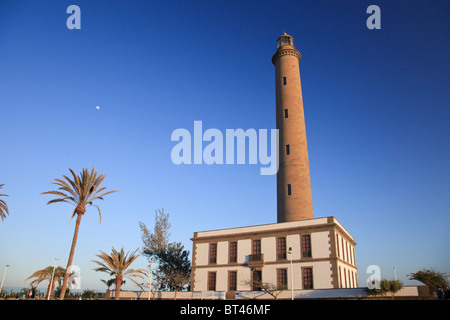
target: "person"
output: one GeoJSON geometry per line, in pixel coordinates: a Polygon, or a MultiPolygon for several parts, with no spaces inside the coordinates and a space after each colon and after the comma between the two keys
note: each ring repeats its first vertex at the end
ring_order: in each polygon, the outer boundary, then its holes
{"type": "Polygon", "coordinates": [[[438,301],[439,300],[443,300],[444,298],[444,293],[440,286],[437,286],[436,293],[438,301]]]}
{"type": "Polygon", "coordinates": [[[444,299],[446,300],[450,300],[450,290],[449,286],[446,286],[444,293],[444,299]]]}

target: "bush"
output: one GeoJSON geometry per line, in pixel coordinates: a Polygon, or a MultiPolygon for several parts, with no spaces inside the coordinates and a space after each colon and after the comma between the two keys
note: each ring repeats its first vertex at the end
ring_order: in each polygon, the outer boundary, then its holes
{"type": "Polygon", "coordinates": [[[95,291],[91,290],[84,290],[82,294],[82,297],[88,299],[96,298],[97,297],[97,293],[95,291]]]}
{"type": "Polygon", "coordinates": [[[397,280],[392,280],[382,279],[380,282],[380,288],[376,288],[372,289],[367,288],[366,290],[369,296],[386,296],[388,292],[389,293],[393,293],[392,294],[394,298],[395,293],[396,293],[403,288],[403,284],[401,281],[397,280]]]}

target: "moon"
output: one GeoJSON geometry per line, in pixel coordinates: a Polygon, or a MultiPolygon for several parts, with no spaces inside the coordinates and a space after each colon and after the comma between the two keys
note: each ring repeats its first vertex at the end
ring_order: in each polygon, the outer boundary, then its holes
{"type": "Polygon", "coordinates": [[[96,109],[99,110],[101,108],[98,106],[96,106],[96,109]]]}

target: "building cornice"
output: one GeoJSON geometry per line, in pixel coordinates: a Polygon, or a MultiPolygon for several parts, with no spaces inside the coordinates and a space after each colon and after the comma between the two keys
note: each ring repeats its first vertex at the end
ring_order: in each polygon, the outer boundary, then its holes
{"type": "MultiPolygon", "coordinates": [[[[247,267],[251,268],[247,262],[242,263],[233,263],[211,264],[201,265],[197,266],[197,265],[193,266],[192,269],[201,269],[222,268],[226,268],[230,269],[241,267],[247,267]]],[[[298,263],[305,264],[311,264],[317,262],[331,261],[334,258],[327,257],[319,258],[305,257],[298,259],[293,259],[291,263],[298,264],[298,263]]],[[[264,261],[264,265],[290,265],[290,259],[284,259],[282,260],[264,261]]],[[[341,261],[346,264],[356,269],[356,267],[349,264],[344,261],[341,261]]]]}
{"type": "Polygon", "coordinates": [[[293,48],[284,48],[282,47],[276,51],[272,58],[272,63],[275,65],[276,62],[280,57],[289,55],[294,56],[300,61],[301,57],[301,56],[300,52],[293,48]]]}
{"type": "Polygon", "coordinates": [[[274,236],[280,236],[280,234],[305,234],[313,232],[328,231],[335,230],[350,243],[356,246],[356,243],[351,236],[334,217],[326,217],[309,220],[311,223],[304,224],[300,221],[296,222],[289,222],[249,227],[245,227],[217,230],[221,233],[215,235],[213,231],[199,232],[195,232],[194,237],[189,240],[193,241],[195,244],[200,243],[204,243],[226,241],[235,241],[246,237],[250,239],[274,236]],[[315,223],[318,219],[322,223],[315,223]],[[235,231],[233,232],[222,232],[224,231],[235,231]],[[272,227],[276,225],[276,229],[272,227]],[[205,235],[205,233],[209,233],[209,235],[205,235]],[[235,232],[239,230],[242,232],[235,232]]]}

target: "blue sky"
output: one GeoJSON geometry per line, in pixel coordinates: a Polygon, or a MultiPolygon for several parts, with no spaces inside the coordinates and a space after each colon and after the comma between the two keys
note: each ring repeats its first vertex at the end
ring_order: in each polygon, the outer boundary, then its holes
{"type": "MultiPolygon", "coordinates": [[[[74,261],[82,270],[82,289],[105,289],[99,279],[106,279],[107,275],[94,272],[94,259],[99,250],[110,252],[111,246],[133,250],[142,246],[139,221],[153,227],[155,209],[163,209],[170,214],[172,241],[181,241],[190,252],[192,232],[276,222],[276,177],[259,175],[260,165],[174,165],[171,161],[171,133],[179,127],[193,131],[194,120],[202,120],[204,129],[275,129],[275,99],[274,68],[271,62],[278,36],[285,32],[293,36],[296,47],[302,54],[300,65],[310,162],[314,217],[335,216],[355,238],[360,287],[365,285],[368,265],[380,265],[382,277],[393,278],[393,265],[397,268],[398,278],[408,285],[407,274],[426,267],[450,274],[450,244],[447,239],[450,225],[450,89],[450,4],[446,1],[153,1],[0,1],[0,86],[1,134],[0,183],[5,185],[10,214],[0,225],[0,273],[9,264],[4,287],[27,287],[25,279],[35,271],[53,264],[54,258],[62,258],[60,265],[66,266],[74,229],[74,221],[69,222],[71,207],[63,204],[45,205],[52,198],[39,193],[53,189],[52,180],[69,173],[68,169],[95,168],[106,175],[104,186],[120,191],[102,201],[102,224],[95,208],[90,208],[82,220],[74,261]],[[366,26],[367,6],[377,4],[381,10],[381,30],[369,30],[366,26]],[[81,7],[81,30],[68,30],[66,9],[71,3],[81,7]]],[[[147,261],[141,256],[134,268],[146,268],[147,261]]]]}

